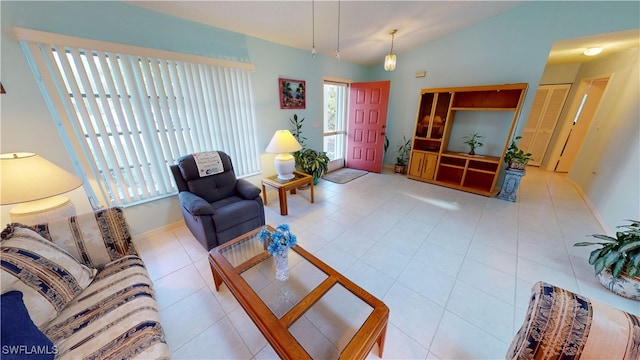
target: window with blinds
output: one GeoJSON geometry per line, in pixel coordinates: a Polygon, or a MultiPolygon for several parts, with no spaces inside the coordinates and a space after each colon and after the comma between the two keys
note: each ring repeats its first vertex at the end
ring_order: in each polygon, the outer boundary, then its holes
{"type": "Polygon", "coordinates": [[[15,29],[40,85],[78,171],[83,175],[89,199],[95,208],[118,205],[122,206],[155,199],[173,194],[176,190],[169,168],[182,155],[201,151],[220,150],[227,152],[232,157],[236,176],[248,176],[260,172],[252,91],[252,77],[253,65],[82,39],[24,29],[15,29]]]}

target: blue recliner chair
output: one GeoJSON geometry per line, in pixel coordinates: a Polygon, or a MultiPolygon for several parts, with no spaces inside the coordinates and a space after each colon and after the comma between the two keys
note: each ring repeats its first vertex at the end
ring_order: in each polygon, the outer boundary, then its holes
{"type": "Polygon", "coordinates": [[[201,177],[193,155],[187,155],[178,159],[178,164],[170,166],[179,191],[179,198],[186,224],[194,236],[209,250],[236,237],[265,224],[264,204],[260,196],[261,189],[244,179],[236,179],[231,159],[226,153],[218,151],[224,167],[224,171],[218,174],[201,177]]]}

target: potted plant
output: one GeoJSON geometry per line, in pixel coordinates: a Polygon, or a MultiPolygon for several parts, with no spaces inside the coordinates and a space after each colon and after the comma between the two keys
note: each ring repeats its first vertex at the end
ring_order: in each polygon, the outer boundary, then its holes
{"type": "Polygon", "coordinates": [[[595,273],[601,284],[613,292],[619,295],[636,300],[640,300],[640,221],[636,220],[627,220],[631,224],[618,226],[615,228],[624,230],[617,231],[615,237],[601,234],[590,235],[604,242],[583,242],[575,243],[574,246],[590,246],[595,245],[600,247],[590,252],[589,263],[594,266],[595,273]]]}
{"type": "MultiPolygon", "coordinates": [[[[294,137],[302,147],[304,149],[305,146],[304,141],[308,139],[302,135],[302,126],[305,118],[298,118],[297,113],[292,116],[294,117],[289,119],[291,126],[291,132],[294,137]]],[[[293,153],[294,158],[297,167],[299,167],[299,163],[300,151],[298,151],[293,153]]]]}
{"type": "Polygon", "coordinates": [[[512,169],[521,170],[525,169],[527,162],[531,159],[532,153],[526,153],[521,149],[517,146],[516,141],[522,138],[518,135],[511,143],[505,154],[504,161],[508,164],[508,168],[512,169]]]}
{"type": "Polygon", "coordinates": [[[466,144],[470,147],[469,155],[475,155],[475,149],[484,146],[484,144],[478,140],[484,136],[482,136],[475,132],[473,132],[469,135],[462,138],[464,139],[468,139],[463,143],[466,144]]]}
{"type": "Polygon", "coordinates": [[[297,169],[314,177],[314,184],[317,184],[318,180],[328,171],[328,164],[330,160],[324,151],[322,152],[306,148],[304,142],[307,138],[302,135],[302,128],[305,118],[298,118],[297,114],[295,114],[289,120],[292,127],[291,132],[294,137],[300,144],[303,148],[293,154],[296,164],[297,169]]]}
{"type": "Polygon", "coordinates": [[[394,168],[394,173],[406,174],[406,167],[409,159],[409,155],[411,150],[411,139],[406,139],[406,135],[403,135],[403,140],[401,144],[397,148],[397,153],[396,160],[394,168]]]}
{"type": "Polygon", "coordinates": [[[297,165],[300,170],[314,177],[314,186],[318,181],[328,170],[328,165],[330,160],[326,153],[307,148],[305,148],[297,152],[299,153],[296,162],[297,165]]]}

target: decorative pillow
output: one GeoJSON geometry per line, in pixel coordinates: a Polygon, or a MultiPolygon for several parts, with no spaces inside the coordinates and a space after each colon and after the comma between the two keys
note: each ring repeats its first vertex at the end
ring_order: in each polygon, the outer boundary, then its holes
{"type": "Polygon", "coordinates": [[[96,211],[51,221],[46,224],[36,225],[35,229],[44,237],[50,240],[73,256],[79,262],[92,268],[100,269],[106,264],[126,255],[136,255],[137,253],[132,243],[132,237],[121,208],[108,208],[96,211]]]}
{"type": "Polygon", "coordinates": [[[96,269],[91,269],[79,263],[68,253],[50,241],[46,240],[31,228],[17,226],[13,226],[11,233],[3,233],[4,240],[0,241],[1,279],[2,294],[12,290],[22,291],[24,302],[35,325],[41,328],[58,314],[65,305],[90,284],[96,273],[96,269]]]}
{"type": "Polygon", "coordinates": [[[533,287],[528,311],[523,324],[513,341],[505,359],[578,359],[582,357],[586,359],[640,359],[640,317],[595,301],[561,288],[539,281],[533,287]]]}
{"type": "Polygon", "coordinates": [[[24,359],[26,355],[30,359],[53,359],[57,351],[51,340],[46,337],[35,325],[31,319],[23,301],[23,296],[21,292],[17,291],[11,291],[1,295],[0,300],[0,305],[2,324],[0,328],[0,340],[2,352],[2,359],[6,360],[11,359],[24,359]]]}

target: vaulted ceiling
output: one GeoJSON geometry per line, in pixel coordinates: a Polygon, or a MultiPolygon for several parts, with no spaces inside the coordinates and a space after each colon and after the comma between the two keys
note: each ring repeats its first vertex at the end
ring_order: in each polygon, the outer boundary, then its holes
{"type": "MultiPolygon", "coordinates": [[[[124,1],[134,5],[180,17],[292,47],[311,51],[314,42],[318,54],[334,58],[338,45],[341,60],[368,66],[381,63],[391,47],[391,30],[397,29],[394,42],[394,53],[400,54],[522,5],[526,1],[377,1],[355,0],[329,1],[324,0],[270,1],[124,1]]],[[[639,45],[638,29],[624,32],[591,36],[577,39],[569,39],[556,42],[550,52],[549,64],[557,64],[587,61],[591,59],[581,54],[585,48],[604,44],[608,50],[602,55],[639,45]]]]}

